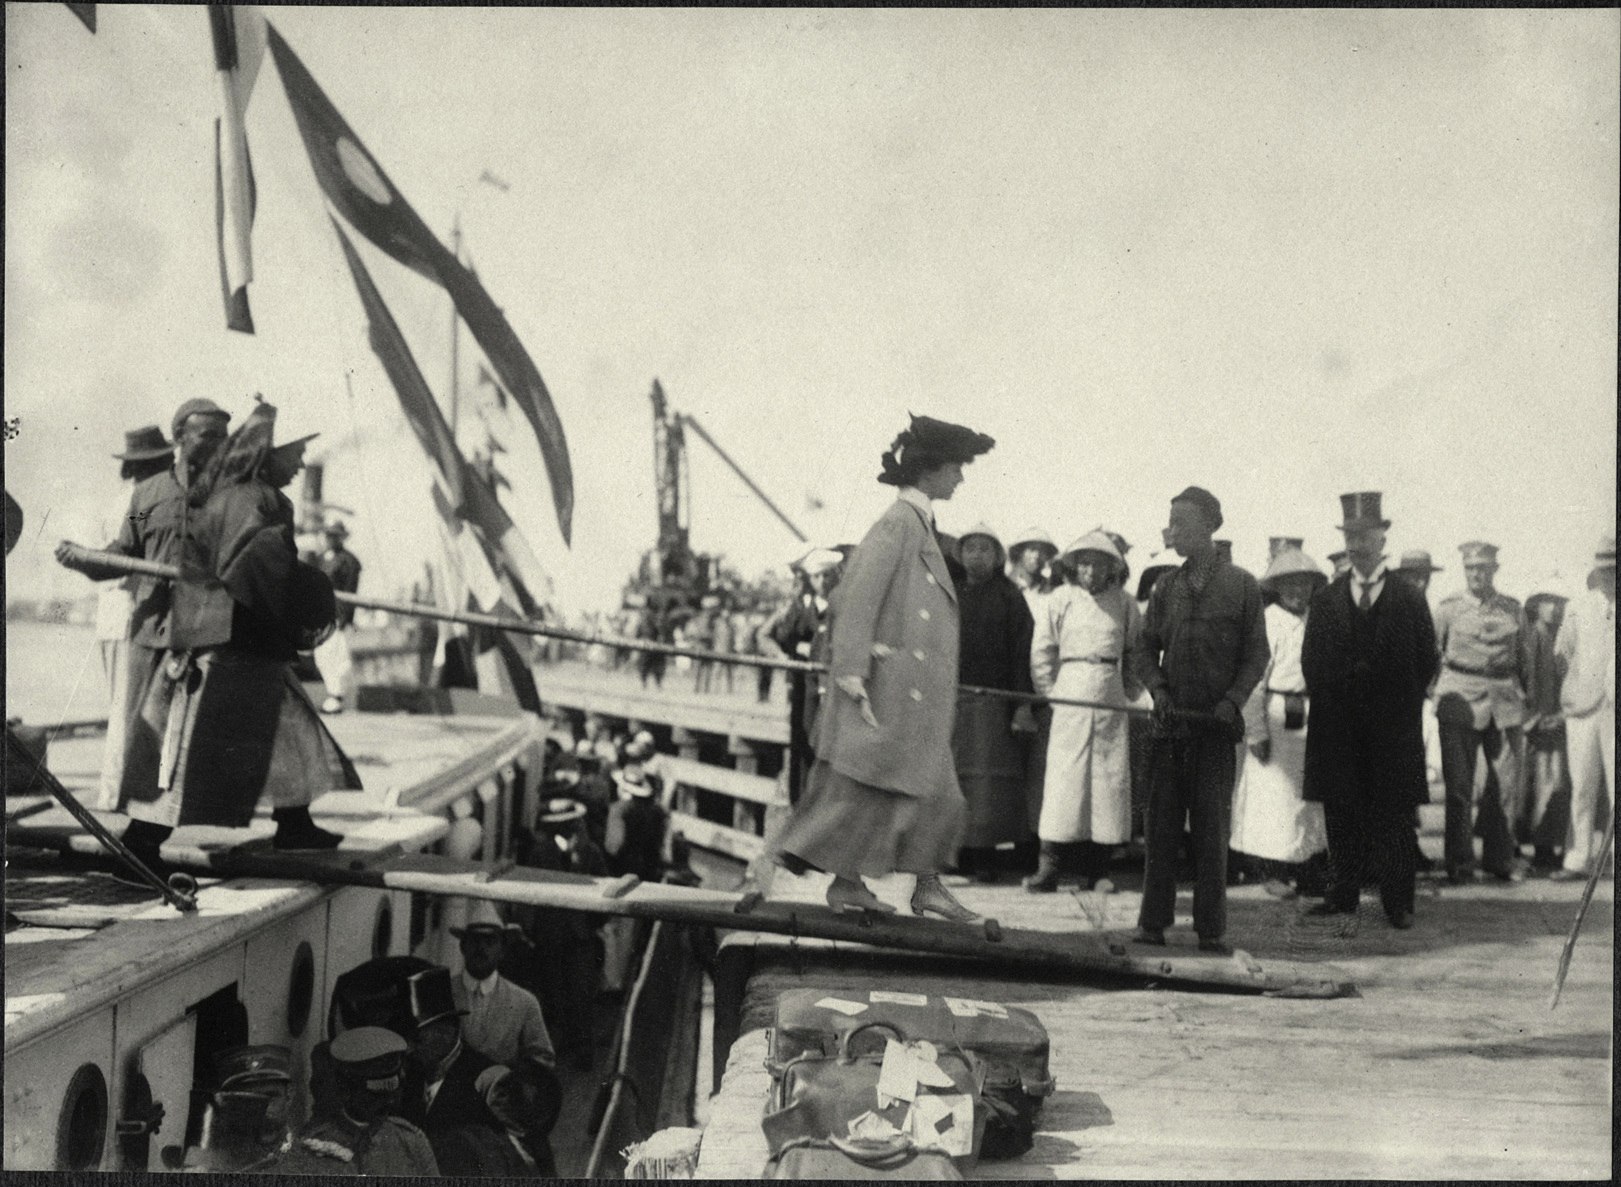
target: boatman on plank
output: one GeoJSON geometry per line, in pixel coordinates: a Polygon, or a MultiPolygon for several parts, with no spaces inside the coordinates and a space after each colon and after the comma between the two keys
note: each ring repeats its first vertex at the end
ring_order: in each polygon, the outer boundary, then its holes
{"type": "Polygon", "coordinates": [[[1212,537],[1223,521],[1219,500],[1205,489],[1191,486],[1171,500],[1169,542],[1185,563],[1153,586],[1138,651],[1139,680],[1153,697],[1157,726],[1152,744],[1143,896],[1137,942],[1161,946],[1174,917],[1177,857],[1185,820],[1191,820],[1196,873],[1193,912],[1200,950],[1226,954],[1226,870],[1236,766],[1236,745],[1244,740],[1243,707],[1265,672],[1269,654],[1261,591],[1255,578],[1223,557],[1212,537]],[[1210,716],[1213,720],[1177,720],[1176,709],[1210,716]]]}
{"type": "Polygon", "coordinates": [[[1481,864],[1488,874],[1505,881],[1523,881],[1525,872],[1514,831],[1523,792],[1526,648],[1528,635],[1521,603],[1494,590],[1498,548],[1491,543],[1472,541],[1460,546],[1467,588],[1440,602],[1434,624],[1443,663],[1436,692],[1446,798],[1445,863],[1449,883],[1470,881],[1475,869],[1473,837],[1477,831],[1483,842],[1481,864]],[[1474,804],[1476,761],[1483,752],[1491,769],[1477,809],[1474,804]]]}
{"type": "Polygon", "coordinates": [[[370,1026],[345,1031],[333,1039],[328,1049],[338,1092],[327,1113],[312,1120],[266,1170],[285,1175],[347,1175],[438,1176],[440,1172],[433,1150],[422,1130],[398,1116],[407,1046],[405,1040],[388,1029],[370,1026]]]}
{"type": "Polygon", "coordinates": [[[1305,799],[1324,805],[1331,879],[1325,900],[1307,913],[1315,915],[1354,914],[1369,872],[1377,874],[1383,908],[1396,929],[1412,927],[1415,896],[1414,809],[1428,797],[1421,710],[1436,667],[1434,632],[1426,600],[1414,587],[1390,576],[1383,557],[1389,521],[1382,518],[1378,491],[1342,495],[1343,531],[1352,568],[1311,599],[1300,663],[1311,698],[1305,755],[1305,799]]]}

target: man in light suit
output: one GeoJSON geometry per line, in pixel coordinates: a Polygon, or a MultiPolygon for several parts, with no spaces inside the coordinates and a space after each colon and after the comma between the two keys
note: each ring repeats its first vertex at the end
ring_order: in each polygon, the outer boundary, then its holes
{"type": "Polygon", "coordinates": [[[1581,880],[1604,855],[1595,852],[1594,838],[1600,789],[1606,790],[1614,813],[1615,652],[1615,595],[1616,563],[1615,540],[1611,535],[1600,544],[1586,594],[1568,606],[1555,646],[1556,663],[1562,680],[1561,703],[1566,725],[1567,752],[1572,786],[1571,824],[1562,869],[1552,876],[1560,880],[1581,880]]]}
{"type": "Polygon", "coordinates": [[[458,939],[465,968],[451,983],[455,1008],[468,1012],[462,1023],[462,1036],[470,1047],[498,1063],[513,1067],[521,1057],[553,1069],[557,1058],[536,997],[503,977],[497,971],[505,949],[507,929],[492,902],[477,900],[465,928],[450,928],[451,934],[458,939]]]}

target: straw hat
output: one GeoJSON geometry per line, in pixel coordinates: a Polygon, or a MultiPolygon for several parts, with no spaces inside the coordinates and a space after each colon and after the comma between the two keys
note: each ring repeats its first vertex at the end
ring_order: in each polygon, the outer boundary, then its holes
{"type": "Polygon", "coordinates": [[[1327,583],[1328,578],[1318,565],[1301,550],[1294,548],[1284,548],[1274,556],[1260,582],[1263,587],[1268,586],[1282,578],[1293,575],[1306,574],[1314,578],[1314,585],[1318,587],[1327,583]]]}

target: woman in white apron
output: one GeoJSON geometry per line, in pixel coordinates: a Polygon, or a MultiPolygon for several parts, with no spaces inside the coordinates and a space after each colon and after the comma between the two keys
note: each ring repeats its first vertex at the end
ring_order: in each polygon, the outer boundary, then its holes
{"type": "MultiPolygon", "coordinates": [[[[1128,714],[1115,710],[1054,704],[1038,832],[1041,847],[1038,869],[1024,884],[1032,892],[1055,891],[1065,857],[1072,858],[1087,889],[1103,874],[1111,849],[1130,840],[1130,778],[1128,714]]],[[[1034,689],[1042,695],[1095,702],[1125,709],[1140,690],[1132,676],[1131,654],[1138,646],[1142,620],[1135,604],[1116,579],[1126,563],[1112,539],[1100,529],[1084,535],[1064,552],[1065,583],[1049,596],[1035,627],[1031,664],[1034,689]]]]}
{"type": "Polygon", "coordinates": [[[1296,548],[1284,548],[1274,556],[1260,585],[1277,599],[1264,610],[1270,655],[1266,671],[1245,707],[1247,749],[1236,787],[1232,813],[1231,848],[1241,856],[1242,864],[1264,881],[1269,894],[1293,899],[1308,876],[1308,862],[1327,852],[1323,806],[1302,800],[1308,700],[1300,662],[1308,607],[1312,596],[1328,579],[1308,556],[1296,548]]]}

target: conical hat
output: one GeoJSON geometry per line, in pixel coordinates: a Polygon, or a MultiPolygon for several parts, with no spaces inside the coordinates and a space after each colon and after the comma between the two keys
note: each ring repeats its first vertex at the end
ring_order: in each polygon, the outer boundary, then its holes
{"type": "Polygon", "coordinates": [[[1259,583],[1266,585],[1282,577],[1297,574],[1308,574],[1326,584],[1328,579],[1319,566],[1301,550],[1293,548],[1283,548],[1273,557],[1259,583]]]}
{"type": "Polygon", "coordinates": [[[1085,551],[1102,553],[1112,558],[1116,563],[1124,565],[1124,559],[1114,541],[1109,535],[1100,528],[1096,528],[1080,537],[1069,545],[1064,551],[1062,555],[1067,558],[1078,552],[1085,551]]]}

